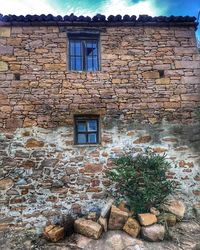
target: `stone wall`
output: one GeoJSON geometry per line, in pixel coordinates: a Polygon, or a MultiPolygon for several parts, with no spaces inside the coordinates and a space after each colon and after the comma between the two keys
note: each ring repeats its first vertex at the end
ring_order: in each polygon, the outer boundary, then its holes
{"type": "Polygon", "coordinates": [[[200,58],[197,52],[194,29],[190,27],[108,27],[101,32],[101,72],[71,72],[67,70],[67,37],[60,27],[14,27],[0,27],[0,129],[0,188],[1,192],[0,203],[2,208],[0,223],[1,227],[10,225],[43,226],[48,219],[58,219],[61,213],[65,214],[71,212],[75,214],[86,211],[95,207],[101,207],[111,184],[104,176],[105,170],[112,167],[112,158],[119,156],[124,152],[131,152],[135,154],[142,151],[147,147],[151,147],[156,153],[167,153],[168,158],[172,165],[172,169],[167,174],[168,178],[176,180],[180,184],[177,195],[182,197],[186,202],[188,210],[188,216],[192,216],[192,206],[200,206],[200,174],[199,170],[200,156],[200,136],[199,125],[192,124],[194,120],[193,110],[200,104],[199,94],[200,74],[200,58]],[[101,132],[100,130],[101,144],[94,146],[80,146],[74,145],[74,128],[73,119],[75,114],[100,114],[101,132]]]}
{"type": "Polygon", "coordinates": [[[105,31],[101,31],[101,72],[71,72],[67,70],[67,38],[66,31],[59,33],[59,27],[15,27],[9,28],[1,27],[0,62],[1,79],[0,102],[1,109],[0,122],[0,128],[25,127],[36,125],[43,127],[56,127],[60,125],[71,124],[73,120],[73,115],[80,112],[88,113],[88,109],[93,113],[98,113],[102,115],[123,115],[125,120],[130,120],[154,123],[160,122],[165,116],[168,120],[190,122],[192,117],[192,111],[199,101],[199,77],[200,59],[197,53],[194,28],[186,28],[174,27],[170,28],[150,27],[107,27],[105,31]],[[20,80],[15,80],[15,74],[20,74],[20,80]]]}

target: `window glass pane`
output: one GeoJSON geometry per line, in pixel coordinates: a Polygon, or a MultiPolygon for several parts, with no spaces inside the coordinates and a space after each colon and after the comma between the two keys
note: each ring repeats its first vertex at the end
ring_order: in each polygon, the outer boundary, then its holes
{"type": "Polygon", "coordinates": [[[86,138],[86,134],[78,134],[78,143],[82,143],[80,144],[85,143],[87,142],[86,138]]]}
{"type": "Polygon", "coordinates": [[[78,130],[78,132],[85,132],[86,130],[86,123],[84,122],[78,122],[77,126],[78,130]]]}
{"type": "Polygon", "coordinates": [[[76,57],[75,60],[76,65],[75,70],[82,70],[82,57],[76,57]]]}
{"type": "Polygon", "coordinates": [[[93,55],[96,56],[98,55],[97,50],[98,46],[96,41],[94,42],[93,43],[93,55]]]}
{"type": "Polygon", "coordinates": [[[75,70],[76,66],[75,57],[71,57],[70,60],[70,68],[71,70],[75,70]]]}
{"type": "Polygon", "coordinates": [[[76,41],[75,44],[75,52],[76,56],[81,56],[81,42],[80,41],[76,41]]]}
{"type": "Polygon", "coordinates": [[[71,40],[70,43],[70,69],[73,70],[81,70],[83,69],[82,62],[82,56],[81,41],[75,40],[71,40]]]}
{"type": "Polygon", "coordinates": [[[96,133],[90,133],[92,134],[88,134],[88,143],[97,143],[97,137],[96,133]]]}
{"type": "Polygon", "coordinates": [[[94,56],[93,61],[93,71],[97,71],[98,69],[98,57],[96,56],[94,56]]]}
{"type": "Polygon", "coordinates": [[[97,48],[97,42],[95,41],[87,41],[86,44],[86,70],[90,71],[94,71],[98,70],[98,65],[97,48]]]}
{"type": "Polygon", "coordinates": [[[69,46],[70,46],[69,50],[69,54],[70,58],[69,59],[70,65],[70,69],[73,70],[80,71],[84,70],[89,71],[97,71],[99,66],[98,63],[98,42],[97,40],[93,40],[81,39],[80,40],[74,39],[70,39],[70,41],[69,46]]]}
{"type": "Polygon", "coordinates": [[[80,57],[76,57],[72,56],[70,60],[70,69],[73,70],[82,70],[82,58],[80,57]]]}
{"type": "Polygon", "coordinates": [[[97,42],[95,41],[87,41],[86,44],[86,50],[87,48],[86,55],[89,56],[95,56],[93,55],[97,56],[97,42]]]}
{"type": "Polygon", "coordinates": [[[93,44],[92,42],[87,42],[86,45],[86,55],[88,56],[92,56],[93,54],[93,49],[94,51],[93,44]]]}
{"type": "Polygon", "coordinates": [[[92,131],[97,131],[97,121],[95,120],[89,120],[87,123],[87,128],[89,132],[92,131]]]}
{"type": "Polygon", "coordinates": [[[81,54],[81,41],[72,40],[71,42],[70,40],[70,55],[73,56],[81,56],[82,52],[81,54]]]}
{"type": "Polygon", "coordinates": [[[87,57],[87,70],[89,71],[93,71],[94,70],[93,65],[93,58],[91,57],[87,57]]]}
{"type": "Polygon", "coordinates": [[[71,56],[74,55],[74,42],[72,41],[70,41],[70,54],[71,56]]]}

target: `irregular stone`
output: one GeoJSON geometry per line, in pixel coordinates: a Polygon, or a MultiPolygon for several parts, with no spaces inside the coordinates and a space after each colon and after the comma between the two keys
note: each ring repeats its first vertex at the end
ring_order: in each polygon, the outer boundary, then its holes
{"type": "Polygon", "coordinates": [[[65,71],[66,69],[66,64],[44,64],[44,68],[45,70],[54,71],[65,71]]]}
{"type": "Polygon", "coordinates": [[[0,37],[10,37],[11,32],[11,28],[9,27],[0,27],[0,37]]]}
{"type": "Polygon", "coordinates": [[[62,227],[54,225],[48,225],[50,226],[45,227],[43,234],[47,239],[53,242],[57,242],[58,241],[64,237],[64,227],[62,227]]]}
{"type": "Polygon", "coordinates": [[[6,62],[0,61],[0,71],[7,71],[8,69],[8,64],[6,62]]]}
{"type": "Polygon", "coordinates": [[[98,220],[98,222],[103,228],[106,233],[108,228],[108,223],[107,218],[104,218],[100,216],[98,220]]]}
{"type": "Polygon", "coordinates": [[[112,230],[118,230],[123,229],[124,226],[128,218],[128,213],[120,210],[120,209],[113,205],[112,204],[111,211],[109,221],[108,228],[112,230]]]}
{"type": "Polygon", "coordinates": [[[75,203],[73,204],[72,204],[71,208],[73,213],[76,214],[81,214],[81,208],[80,204],[76,203],[75,203]]]}
{"type": "Polygon", "coordinates": [[[176,69],[195,69],[200,68],[200,62],[198,61],[190,61],[186,60],[188,61],[175,61],[175,65],[176,69]]]}
{"type": "Polygon", "coordinates": [[[153,214],[149,213],[146,213],[142,214],[138,214],[139,221],[141,225],[146,226],[151,225],[157,222],[157,217],[153,214]]]}
{"type": "Polygon", "coordinates": [[[90,238],[97,239],[99,239],[102,233],[103,229],[101,225],[96,222],[90,220],[82,219],[83,218],[75,220],[74,227],[75,232],[81,234],[90,238]]]}
{"type": "Polygon", "coordinates": [[[43,147],[44,146],[44,142],[42,141],[40,141],[32,138],[28,140],[27,139],[26,146],[28,148],[43,147]]]}
{"type": "Polygon", "coordinates": [[[124,231],[130,235],[135,238],[137,237],[139,233],[141,228],[139,224],[136,219],[130,218],[129,217],[123,228],[124,231]]]}
{"type": "Polygon", "coordinates": [[[27,183],[28,182],[24,179],[19,179],[16,184],[20,186],[26,185],[27,183]]]}
{"type": "Polygon", "coordinates": [[[102,164],[87,163],[87,165],[86,163],[83,169],[83,172],[86,173],[101,172],[103,167],[102,164]]]}
{"type": "Polygon", "coordinates": [[[168,85],[170,82],[170,78],[159,78],[161,79],[156,79],[156,84],[161,85],[168,85]]]}
{"type": "Polygon", "coordinates": [[[9,195],[19,195],[19,192],[18,191],[14,189],[11,189],[7,191],[6,194],[9,195]]]}
{"type": "Polygon", "coordinates": [[[55,180],[54,182],[53,180],[52,187],[59,188],[63,187],[64,183],[60,180],[55,180]]]}
{"type": "Polygon", "coordinates": [[[155,79],[159,78],[159,72],[157,71],[147,71],[142,73],[143,78],[148,79],[155,79]]]}
{"type": "Polygon", "coordinates": [[[194,204],[193,207],[193,208],[195,215],[197,218],[198,219],[200,220],[200,203],[196,203],[198,204],[194,204]]]}
{"type": "Polygon", "coordinates": [[[0,190],[5,190],[11,188],[13,184],[14,183],[12,179],[8,178],[3,178],[5,179],[1,179],[0,182],[0,190]]]}
{"type": "Polygon", "coordinates": [[[108,201],[104,206],[102,209],[101,213],[101,217],[106,218],[108,217],[111,209],[111,207],[114,201],[115,200],[112,199],[108,200],[108,201]]]}
{"type": "Polygon", "coordinates": [[[168,203],[163,204],[162,209],[167,212],[169,212],[177,216],[178,221],[179,220],[183,219],[185,212],[186,208],[183,202],[179,200],[171,200],[167,202],[168,203]]]}
{"type": "Polygon", "coordinates": [[[13,53],[13,47],[11,46],[5,46],[1,44],[0,45],[0,55],[12,55],[13,53]]]}
{"type": "Polygon", "coordinates": [[[142,136],[137,139],[132,143],[137,144],[147,143],[151,141],[151,136],[149,135],[146,135],[142,136]]]}
{"type": "Polygon", "coordinates": [[[150,241],[161,241],[164,239],[165,231],[165,227],[163,225],[157,224],[155,224],[150,226],[144,227],[142,227],[141,232],[144,239],[150,241]]]}
{"type": "Polygon", "coordinates": [[[29,119],[27,116],[24,120],[23,125],[25,127],[29,127],[36,126],[37,125],[37,121],[35,120],[29,119]]]}
{"type": "Polygon", "coordinates": [[[183,76],[181,79],[184,84],[189,84],[187,83],[192,84],[193,84],[197,83],[197,85],[200,81],[199,77],[193,76],[183,76]]]}
{"type": "Polygon", "coordinates": [[[193,94],[183,94],[181,95],[181,99],[184,101],[197,101],[198,102],[200,98],[199,94],[195,94],[191,93],[193,94]]]}
{"type": "Polygon", "coordinates": [[[21,162],[23,163],[19,166],[24,168],[26,169],[29,169],[34,167],[35,166],[35,162],[34,162],[30,160],[27,160],[23,162],[21,162]]]}

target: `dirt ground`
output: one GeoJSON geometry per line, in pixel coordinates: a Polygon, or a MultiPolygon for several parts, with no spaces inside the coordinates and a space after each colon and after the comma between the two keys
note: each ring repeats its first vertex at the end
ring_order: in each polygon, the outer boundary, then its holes
{"type": "Polygon", "coordinates": [[[129,236],[123,231],[109,231],[102,236],[100,240],[93,240],[83,236],[76,234],[64,239],[57,243],[52,243],[47,241],[42,237],[37,236],[33,230],[30,230],[11,228],[8,230],[0,232],[0,249],[3,250],[59,250],[78,250],[82,249],[93,250],[200,250],[200,223],[196,221],[184,221],[176,224],[176,226],[170,229],[168,238],[161,242],[146,242],[140,239],[135,239],[129,236]]]}

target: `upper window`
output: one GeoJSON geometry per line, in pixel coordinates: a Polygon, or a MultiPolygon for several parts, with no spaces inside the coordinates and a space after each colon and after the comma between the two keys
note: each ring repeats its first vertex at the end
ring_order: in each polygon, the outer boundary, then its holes
{"type": "Polygon", "coordinates": [[[98,44],[98,40],[99,40],[97,36],[89,36],[85,37],[80,35],[75,35],[77,36],[70,36],[69,39],[69,70],[80,71],[98,71],[99,69],[99,53],[98,49],[99,45],[98,44]]]}
{"type": "Polygon", "coordinates": [[[99,122],[98,117],[94,116],[76,116],[75,119],[75,143],[78,144],[98,144],[99,142],[99,122]]]}

